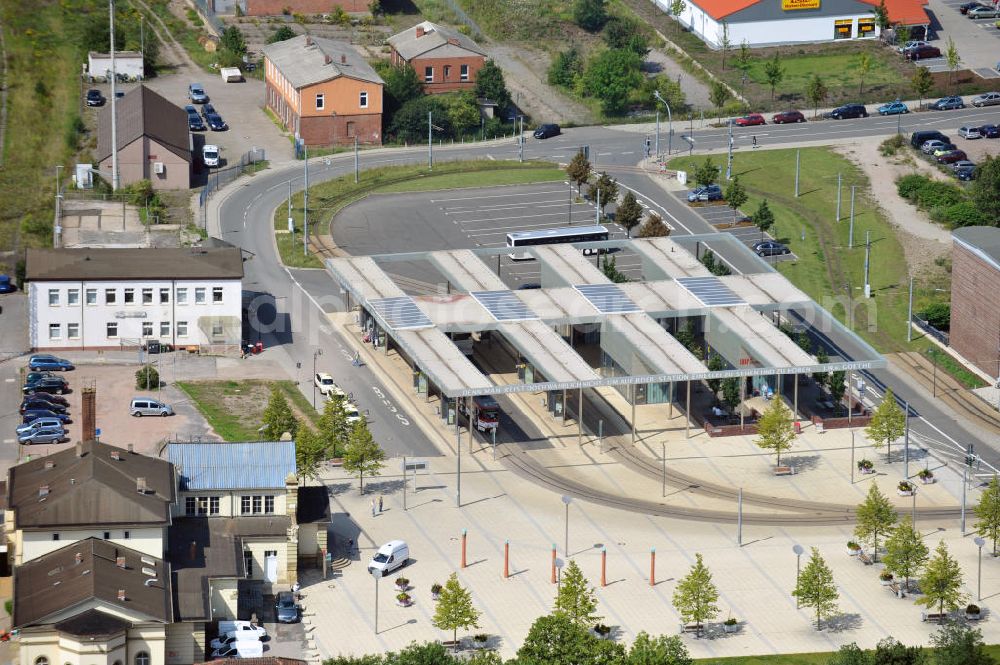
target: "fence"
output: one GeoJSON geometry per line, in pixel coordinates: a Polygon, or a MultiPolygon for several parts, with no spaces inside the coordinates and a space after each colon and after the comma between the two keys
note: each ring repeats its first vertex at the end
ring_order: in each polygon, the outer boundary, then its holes
{"type": "Polygon", "coordinates": [[[264,148],[255,148],[242,155],[237,163],[211,172],[204,187],[199,194],[199,212],[201,228],[206,228],[207,203],[210,197],[220,188],[234,181],[248,171],[254,171],[257,163],[266,160],[264,148]]]}
{"type": "Polygon", "coordinates": [[[950,338],[949,333],[940,330],[930,325],[928,321],[916,314],[914,314],[912,322],[919,330],[932,337],[945,346],[950,346],[950,338]]]}

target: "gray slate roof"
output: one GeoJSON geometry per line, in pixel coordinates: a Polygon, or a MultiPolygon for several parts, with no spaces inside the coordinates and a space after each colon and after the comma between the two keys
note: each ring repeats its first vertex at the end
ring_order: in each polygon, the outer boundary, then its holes
{"type": "MultiPolygon", "coordinates": [[[[191,157],[189,130],[187,114],[183,109],[141,84],[116,101],[117,129],[117,140],[119,150],[145,135],[155,140],[171,152],[190,163],[191,157]]],[[[98,130],[98,144],[95,157],[98,163],[111,155],[111,105],[110,100],[99,113],[98,130]]]]}
{"type": "Polygon", "coordinates": [[[176,442],[167,444],[167,459],[174,464],[182,491],[216,490],[285,489],[285,478],[296,473],[295,445],[293,441],[255,441],[249,442],[176,442]]]}
{"type": "MultiPolygon", "coordinates": [[[[388,41],[397,52],[407,61],[447,45],[485,56],[486,52],[472,39],[456,30],[426,21],[390,37],[388,41]],[[417,28],[423,28],[424,32],[423,36],[417,37],[417,28]]],[[[460,53],[442,53],[441,56],[458,55],[460,53]]]]}
{"type": "Polygon", "coordinates": [[[227,247],[179,248],[90,248],[28,249],[26,255],[26,280],[132,280],[155,279],[242,279],[243,273],[242,256],[239,247],[227,247]]]}
{"type": "Polygon", "coordinates": [[[334,79],[341,76],[371,82],[380,85],[384,82],[370,64],[349,44],[329,39],[301,35],[294,38],[269,45],[263,48],[264,56],[271,61],[288,81],[297,89],[334,79]]]}
{"type": "Polygon", "coordinates": [[[1000,270],[1000,228],[981,226],[961,228],[954,230],[952,234],[954,238],[970,248],[975,250],[982,256],[1000,270]]]}

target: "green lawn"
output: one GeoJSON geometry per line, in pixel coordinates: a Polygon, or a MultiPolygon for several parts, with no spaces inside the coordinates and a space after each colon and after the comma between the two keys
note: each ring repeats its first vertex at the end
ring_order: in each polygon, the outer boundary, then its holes
{"type": "MultiPolygon", "coordinates": [[[[907,291],[906,264],[903,250],[890,225],[869,200],[867,178],[849,160],[826,148],[801,148],[800,197],[794,198],[795,149],[739,153],[734,159],[733,172],[747,188],[751,198],[743,210],[750,215],[766,197],[777,219],[771,234],[789,245],[800,260],[777,262],[777,269],[820,304],[844,321],[849,290],[854,303],[854,330],[882,352],[920,349],[929,344],[921,339],[907,346],[906,339],[907,291]],[[872,246],[871,279],[873,297],[865,302],[863,295],[865,248],[865,233],[870,231],[872,246]],[[848,248],[850,197],[851,184],[857,186],[853,248],[848,248]],[[840,223],[835,222],[838,171],[843,177],[843,204],[840,223]]],[[[691,164],[700,164],[706,159],[685,157],[671,161],[671,167],[691,171],[691,164]]],[[[716,164],[724,164],[724,155],[712,158],[716,164]]]]}
{"type": "MultiPolygon", "coordinates": [[[[776,88],[777,96],[797,96],[804,99],[809,80],[817,73],[821,75],[828,88],[833,89],[843,88],[856,94],[860,92],[860,78],[858,66],[859,54],[831,52],[783,57],[782,62],[785,71],[783,80],[776,88]]],[[[891,85],[899,82],[899,74],[888,62],[885,49],[873,53],[871,69],[865,77],[865,89],[876,89],[885,85],[891,85]]],[[[765,60],[755,59],[748,73],[749,79],[767,89],[769,96],[769,87],[764,70],[765,60]]]]}
{"type": "Polygon", "coordinates": [[[186,393],[217,434],[227,441],[242,441],[257,440],[259,436],[258,429],[261,425],[263,411],[267,404],[272,386],[277,386],[290,403],[293,412],[299,420],[308,419],[314,427],[318,419],[318,414],[293,381],[277,381],[249,380],[245,381],[213,381],[179,382],[178,387],[186,393]]]}
{"type": "MultiPolygon", "coordinates": [[[[695,659],[695,663],[708,663],[720,665],[825,665],[833,655],[833,653],[802,653],[798,654],[783,654],[721,658],[695,659]]],[[[1000,659],[1000,645],[988,645],[985,651],[995,659],[1000,659]]]]}

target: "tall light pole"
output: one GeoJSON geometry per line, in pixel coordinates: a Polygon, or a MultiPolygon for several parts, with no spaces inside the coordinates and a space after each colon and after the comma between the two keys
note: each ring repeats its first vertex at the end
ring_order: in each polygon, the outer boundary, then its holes
{"type": "Polygon", "coordinates": [[[565,523],[564,546],[564,553],[567,558],[569,558],[569,550],[568,546],[569,534],[569,507],[573,498],[567,495],[562,495],[561,500],[565,506],[565,523]]]}
{"type": "Polygon", "coordinates": [[[374,620],[375,632],[376,636],[379,632],[378,625],[378,610],[379,604],[378,600],[379,580],[382,574],[381,570],[372,568],[370,571],[374,580],[375,588],[374,620]]]}
{"type": "Polygon", "coordinates": [[[733,148],[734,145],[733,130],[733,120],[730,118],[728,125],[728,131],[729,135],[728,139],[728,152],[726,176],[726,180],[732,180],[732,174],[733,148]]]}
{"type": "Polygon", "coordinates": [[[316,409],[316,364],[317,356],[323,355],[322,349],[318,348],[313,352],[313,377],[312,404],[314,409],[316,409]]]}
{"type": "Polygon", "coordinates": [[[982,537],[974,537],[974,542],[978,548],[978,563],[977,586],[977,602],[982,600],[981,588],[982,566],[982,551],[985,541],[982,537]]]}
{"type": "MultiPolygon", "coordinates": [[[[798,587],[800,576],[800,569],[801,557],[804,552],[804,548],[799,544],[794,544],[792,550],[797,557],[796,574],[796,591],[798,587]]],[[[798,596],[796,596],[796,606],[799,610],[800,604],[798,596]]]]}
{"type": "Polygon", "coordinates": [[[864,292],[865,298],[871,298],[870,270],[870,258],[871,252],[870,231],[866,231],[866,248],[864,266],[864,292]]]}
{"type": "Polygon", "coordinates": [[[303,141],[304,155],[304,179],[303,202],[303,218],[304,222],[303,245],[303,256],[308,255],[308,192],[309,184],[308,161],[308,146],[303,141]]]}
{"type": "Polygon", "coordinates": [[[120,185],[117,138],[116,96],[116,84],[115,43],[114,21],[115,15],[114,0],[109,0],[110,30],[111,94],[111,138],[112,160],[112,191],[117,191],[120,185]]]}
{"type": "Polygon", "coordinates": [[[913,296],[913,290],[914,280],[913,276],[910,276],[909,281],[908,304],[907,334],[907,342],[912,342],[912,330],[913,296]]]}
{"type": "Polygon", "coordinates": [[[661,494],[665,499],[666,493],[665,494],[666,487],[666,463],[665,442],[661,442],[662,452],[661,458],[662,466],[662,473],[661,494]]]}
{"type": "MultiPolygon", "coordinates": [[[[668,103],[660,94],[657,89],[654,93],[654,97],[664,105],[668,114],[668,157],[670,156],[672,148],[672,114],[668,103]]],[[[659,156],[659,128],[658,115],[657,118],[657,126],[656,143],[657,159],[659,156]]]]}

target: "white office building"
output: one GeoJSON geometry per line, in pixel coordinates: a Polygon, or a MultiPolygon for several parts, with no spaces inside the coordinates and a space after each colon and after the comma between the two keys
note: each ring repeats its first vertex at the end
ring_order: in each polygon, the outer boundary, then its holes
{"type": "Polygon", "coordinates": [[[26,279],[29,302],[29,336],[32,349],[50,351],[136,348],[153,342],[214,353],[236,353],[241,341],[242,278],[243,274],[241,251],[235,247],[218,248],[28,249],[26,260],[26,279]]]}

